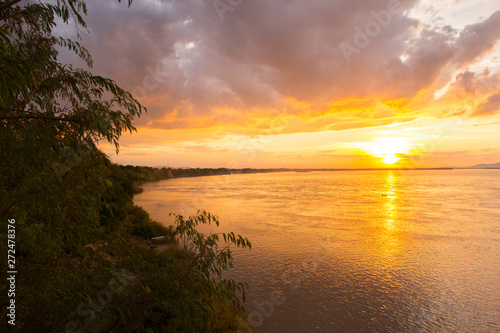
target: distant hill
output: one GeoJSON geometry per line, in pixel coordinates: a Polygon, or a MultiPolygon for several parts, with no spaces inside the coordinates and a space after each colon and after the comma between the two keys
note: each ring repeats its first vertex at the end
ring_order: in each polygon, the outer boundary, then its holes
{"type": "Polygon", "coordinates": [[[457,167],[457,169],[477,169],[494,168],[500,168],[500,161],[499,163],[493,164],[479,164],[474,166],[464,167],[457,167]]]}

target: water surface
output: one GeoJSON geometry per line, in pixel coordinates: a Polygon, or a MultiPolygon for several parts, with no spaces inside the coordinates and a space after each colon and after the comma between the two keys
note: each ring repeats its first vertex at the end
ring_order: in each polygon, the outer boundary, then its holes
{"type": "Polygon", "coordinates": [[[228,276],[250,283],[246,305],[250,326],[260,332],[500,332],[500,170],[422,171],[365,171],[249,174],[175,179],[145,184],[143,193],[134,198],[135,203],[145,208],[153,218],[168,225],[172,223],[169,212],[190,215],[203,208],[220,217],[222,231],[233,231],[249,238],[253,246],[251,251],[235,251],[235,268],[228,276]]]}

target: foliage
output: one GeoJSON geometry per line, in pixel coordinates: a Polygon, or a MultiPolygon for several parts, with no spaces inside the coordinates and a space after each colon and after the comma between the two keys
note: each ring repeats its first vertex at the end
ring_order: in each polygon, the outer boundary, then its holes
{"type": "MultiPolygon", "coordinates": [[[[52,32],[58,20],[67,23],[71,20],[81,27],[85,27],[82,15],[86,13],[85,1],[64,0],[47,2],[0,1],[0,225],[2,234],[6,229],[7,219],[16,219],[16,263],[22,273],[18,275],[17,312],[17,329],[43,331],[63,326],[69,308],[105,281],[109,273],[109,262],[91,248],[92,244],[107,243],[111,249],[116,241],[105,233],[111,228],[111,221],[102,218],[114,184],[104,173],[108,168],[107,157],[96,148],[97,141],[108,140],[118,148],[118,137],[125,131],[135,131],[131,121],[145,109],[128,93],[111,80],[94,75],[88,71],[58,63],[58,48],[64,47],[74,52],[90,66],[92,62],[90,55],[78,42],[55,37],[52,32]]],[[[5,284],[1,283],[1,293],[5,294],[5,284]]]]}
{"type": "Polygon", "coordinates": [[[177,224],[175,231],[177,239],[185,244],[182,248],[172,247],[164,252],[152,252],[145,248],[137,247],[135,256],[129,256],[123,264],[139,276],[138,283],[133,285],[127,298],[127,306],[114,308],[116,318],[127,317],[132,314],[129,309],[133,309],[134,320],[117,323],[116,327],[119,332],[126,329],[132,331],[156,331],[160,326],[164,332],[233,332],[239,329],[243,316],[243,312],[236,293],[244,293],[245,285],[231,280],[222,279],[221,273],[232,266],[230,245],[249,249],[251,245],[248,240],[233,234],[226,234],[225,248],[218,250],[217,234],[204,235],[195,229],[198,224],[218,224],[217,217],[205,212],[200,212],[195,216],[187,218],[176,216],[177,224]]]}
{"type": "Polygon", "coordinates": [[[196,229],[201,224],[209,226],[215,224],[218,228],[219,224],[218,217],[205,211],[198,211],[197,214],[186,219],[181,215],[172,214],[175,218],[176,227],[175,232],[180,241],[182,242],[184,259],[189,263],[187,270],[195,269],[208,282],[207,287],[212,288],[214,292],[222,291],[222,294],[229,296],[229,300],[235,305],[239,305],[239,301],[236,296],[238,292],[243,293],[244,298],[245,284],[241,283],[237,283],[232,280],[222,280],[222,273],[228,269],[233,267],[233,262],[231,253],[230,245],[234,245],[241,248],[251,248],[251,244],[249,240],[233,233],[213,233],[205,234],[196,229]],[[219,249],[220,238],[221,234],[226,245],[223,249],[219,249]]]}
{"type": "MultiPolygon", "coordinates": [[[[96,147],[97,142],[104,139],[115,144],[118,150],[118,139],[123,131],[134,131],[133,119],[145,110],[130,94],[116,85],[112,80],[93,75],[87,71],[59,63],[57,47],[64,46],[75,52],[91,66],[91,58],[87,51],[75,42],[54,37],[52,33],[57,17],[67,23],[72,17],[80,26],[85,26],[80,11],[86,12],[85,1],[63,0],[53,4],[41,2],[30,4],[18,5],[19,1],[4,1],[0,3],[0,155],[2,161],[0,191],[3,197],[0,213],[2,219],[27,211],[32,211],[55,204],[54,210],[65,210],[69,201],[82,204],[77,213],[89,206],[92,212],[101,199],[97,196],[82,195],[82,190],[89,194],[101,192],[107,185],[99,175],[99,166],[106,158],[96,147]],[[36,195],[37,199],[27,203],[24,198],[36,195]]],[[[26,223],[33,224],[47,218],[37,216],[26,223]]],[[[95,221],[95,216],[89,218],[95,221]]]]}
{"type": "MultiPolygon", "coordinates": [[[[116,330],[121,331],[218,331],[223,325],[217,309],[228,309],[227,300],[238,300],[234,294],[241,286],[216,279],[208,274],[231,266],[230,251],[217,253],[215,240],[201,242],[196,238],[205,256],[188,265],[184,257],[175,256],[175,250],[159,254],[147,248],[131,248],[127,242],[131,232],[146,237],[160,235],[173,236],[170,230],[151,220],[145,211],[133,205],[132,198],[138,191],[134,184],[142,176],[133,169],[112,164],[96,145],[103,139],[119,148],[118,139],[122,133],[136,131],[131,121],[146,111],[133,96],[109,79],[94,75],[89,71],[58,63],[59,48],[65,48],[75,53],[90,67],[93,63],[90,54],[76,41],[56,37],[53,32],[57,22],[74,23],[78,29],[85,29],[86,3],[82,0],[32,1],[0,1],[0,226],[1,252],[7,253],[4,239],[8,219],[16,219],[16,267],[21,273],[17,275],[16,312],[16,330],[39,332],[71,330],[76,327],[86,331],[116,330]],[[115,273],[123,269],[133,272],[133,278],[122,284],[122,289],[104,301],[99,298],[103,291],[109,292],[113,281],[125,279],[115,273]]],[[[6,296],[7,280],[1,279],[0,293],[6,296]]],[[[6,303],[2,297],[0,313],[5,320],[6,303]]],[[[6,271],[6,261],[1,259],[0,270],[6,271]]],[[[234,245],[250,245],[234,239],[234,245]]]]}

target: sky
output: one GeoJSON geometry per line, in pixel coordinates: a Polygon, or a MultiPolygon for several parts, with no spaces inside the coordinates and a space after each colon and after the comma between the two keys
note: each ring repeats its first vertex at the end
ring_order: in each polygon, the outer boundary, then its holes
{"type": "MultiPolygon", "coordinates": [[[[110,0],[88,0],[87,27],[82,42],[93,56],[95,74],[109,77],[131,92],[149,111],[135,121],[138,132],[121,136],[119,155],[108,143],[100,146],[114,162],[123,164],[179,167],[282,168],[447,167],[500,162],[500,3],[496,0],[237,0],[135,0],[129,9],[126,4],[110,0]]],[[[61,35],[74,35],[74,26],[59,27],[61,35]]]]}

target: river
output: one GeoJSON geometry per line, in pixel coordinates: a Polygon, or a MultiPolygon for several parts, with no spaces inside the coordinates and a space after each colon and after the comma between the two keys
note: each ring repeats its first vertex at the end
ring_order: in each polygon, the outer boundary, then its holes
{"type": "Polygon", "coordinates": [[[245,306],[249,315],[250,328],[262,332],[500,332],[500,170],[421,170],[408,171],[287,172],[170,179],[143,185],[144,192],[134,197],[134,202],[147,210],[153,218],[169,226],[173,221],[168,212],[189,215],[202,208],[220,217],[222,231],[233,231],[249,238],[253,249],[235,251],[235,268],[226,276],[249,283],[245,306]]]}

